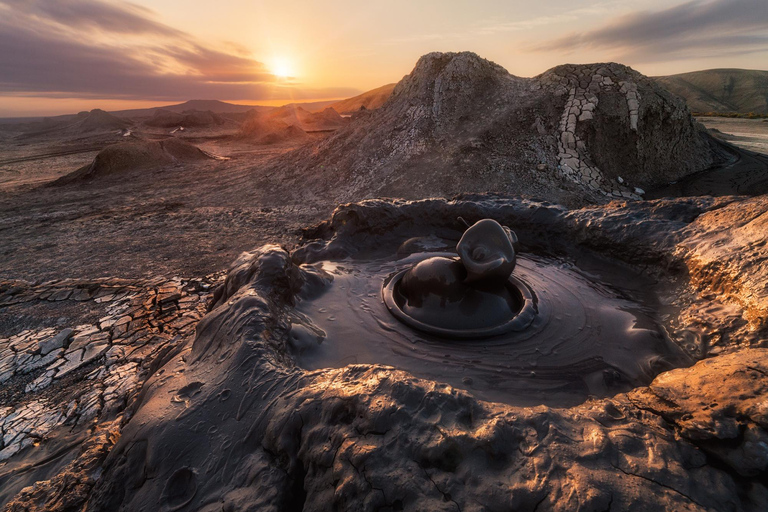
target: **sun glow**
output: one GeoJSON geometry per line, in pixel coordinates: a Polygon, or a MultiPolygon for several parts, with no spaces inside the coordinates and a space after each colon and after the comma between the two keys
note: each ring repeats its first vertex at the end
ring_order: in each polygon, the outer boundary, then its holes
{"type": "Polygon", "coordinates": [[[295,76],[295,71],[291,61],[283,57],[277,57],[272,60],[271,68],[271,72],[277,77],[282,79],[286,79],[295,76]]]}

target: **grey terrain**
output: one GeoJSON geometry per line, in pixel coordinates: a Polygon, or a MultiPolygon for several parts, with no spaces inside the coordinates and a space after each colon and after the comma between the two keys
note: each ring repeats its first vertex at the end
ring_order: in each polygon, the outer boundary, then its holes
{"type": "MultiPolygon", "coordinates": [[[[379,108],[355,109],[350,118],[321,106],[274,109],[191,108],[115,113],[96,111],[59,119],[0,125],[0,468],[0,502],[5,510],[586,510],[764,510],[768,501],[768,411],[764,399],[768,382],[766,255],[768,156],[739,147],[695,121],[683,100],[626,66],[613,63],[559,66],[535,78],[520,78],[471,53],[425,55],[379,108]],[[597,294],[621,302],[639,321],[609,343],[622,347],[642,330],[675,355],[637,360],[643,374],[632,380],[622,363],[589,358],[565,335],[551,351],[533,339],[495,357],[491,341],[464,348],[411,336],[405,327],[378,318],[380,295],[348,296],[350,315],[374,315],[371,330],[312,307],[314,302],[366,277],[364,269],[454,247],[464,228],[458,218],[471,222],[490,217],[514,229],[520,241],[520,272],[577,278],[597,294]],[[381,364],[372,350],[314,368],[311,355],[343,343],[372,344],[380,328],[405,342],[386,352],[403,365],[381,364]],[[514,381],[520,390],[490,401],[478,373],[449,382],[427,370],[439,368],[495,369],[497,382],[514,381]],[[574,354],[568,365],[555,356],[574,354]]],[[[582,294],[572,293],[573,310],[547,313],[547,284],[538,284],[542,328],[573,324],[576,312],[589,309],[582,294]]],[[[578,330],[601,328],[586,320],[578,330]]]]}

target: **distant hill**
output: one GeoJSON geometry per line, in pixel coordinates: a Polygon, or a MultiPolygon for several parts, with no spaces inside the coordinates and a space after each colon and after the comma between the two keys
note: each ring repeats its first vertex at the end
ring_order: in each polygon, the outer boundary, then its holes
{"type": "Polygon", "coordinates": [[[714,69],[667,76],[655,77],[656,81],[671,92],[685,99],[691,111],[698,113],[743,113],[768,114],[768,71],[736,69],[714,69]]]}
{"type": "Polygon", "coordinates": [[[219,126],[225,124],[226,119],[211,111],[187,111],[180,113],[163,109],[157,109],[152,117],[143,123],[148,126],[168,128],[182,126],[186,128],[195,127],[208,127],[219,126]]]}
{"type": "MultiPolygon", "coordinates": [[[[185,114],[192,111],[234,115],[250,113],[251,111],[264,112],[286,107],[296,108],[300,107],[311,113],[321,112],[339,100],[329,100],[310,102],[289,103],[281,106],[247,105],[234,104],[218,100],[190,100],[183,103],[163,106],[115,111],[109,111],[114,116],[125,118],[139,118],[152,117],[158,112],[171,112],[181,114],[185,114]]],[[[58,116],[48,117],[36,116],[32,117],[0,118],[0,125],[24,123],[34,123],[46,120],[53,122],[61,122],[73,120],[78,116],[74,114],[67,114],[58,116]]]]}
{"type": "Polygon", "coordinates": [[[130,118],[135,117],[148,117],[153,116],[159,111],[167,111],[181,114],[190,111],[199,111],[204,112],[208,111],[219,114],[230,113],[243,113],[252,110],[271,110],[273,107],[260,106],[256,105],[241,105],[229,103],[217,100],[190,100],[183,103],[159,107],[140,109],[135,109],[111,112],[113,114],[117,116],[130,118]]]}
{"type": "Polygon", "coordinates": [[[392,83],[380,87],[366,92],[357,96],[333,103],[329,106],[341,114],[346,113],[351,113],[360,110],[361,106],[369,110],[376,109],[382,106],[387,99],[391,96],[396,84],[392,83]]]}
{"type": "Polygon", "coordinates": [[[112,132],[119,132],[131,126],[131,122],[118,117],[99,109],[84,111],[74,115],[59,116],[52,118],[46,118],[39,122],[33,122],[28,125],[29,129],[19,136],[22,139],[54,134],[60,136],[76,136],[102,134],[112,132]]]}
{"type": "Polygon", "coordinates": [[[76,120],[72,125],[68,126],[70,130],[79,133],[85,133],[105,131],[121,130],[130,126],[130,122],[115,116],[99,109],[95,109],[88,112],[81,112],[77,115],[76,120]]]}

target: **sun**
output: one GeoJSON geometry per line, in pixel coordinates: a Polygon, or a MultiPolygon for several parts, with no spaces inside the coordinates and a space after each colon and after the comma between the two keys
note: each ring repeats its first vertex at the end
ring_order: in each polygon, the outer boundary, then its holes
{"type": "Polygon", "coordinates": [[[286,79],[295,76],[295,72],[292,64],[290,60],[284,57],[277,57],[272,60],[270,68],[272,73],[277,77],[282,79],[286,79]]]}

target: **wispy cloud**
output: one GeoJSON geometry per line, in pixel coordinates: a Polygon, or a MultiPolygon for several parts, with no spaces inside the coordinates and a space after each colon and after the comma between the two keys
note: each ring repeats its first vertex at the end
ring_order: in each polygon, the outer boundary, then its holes
{"type": "Polygon", "coordinates": [[[344,96],[357,92],[346,89],[309,90],[293,84],[279,83],[263,63],[249,57],[243,49],[230,44],[214,46],[203,42],[191,35],[158,21],[151,11],[125,2],[115,3],[108,0],[0,0],[0,93],[32,95],[157,100],[171,100],[195,98],[248,99],[271,99],[286,95],[286,86],[294,97],[344,96]]]}
{"type": "Polygon", "coordinates": [[[558,13],[530,18],[510,21],[508,20],[488,20],[478,24],[473,28],[472,33],[476,35],[489,35],[501,33],[508,33],[524,31],[566,23],[573,23],[586,17],[597,16],[604,16],[610,9],[624,2],[613,0],[595,3],[586,7],[582,7],[569,10],[565,10],[558,13]]]}
{"type": "Polygon", "coordinates": [[[584,32],[573,32],[562,37],[531,46],[531,50],[568,52],[583,49],[595,49],[612,51],[616,57],[637,62],[658,61],[752,52],[768,51],[768,5],[765,0],[694,0],[661,11],[639,11],[612,19],[599,28],[584,32]]]}

